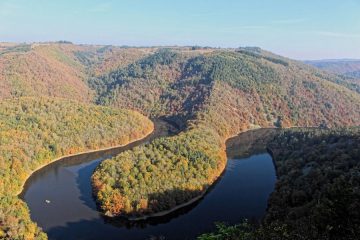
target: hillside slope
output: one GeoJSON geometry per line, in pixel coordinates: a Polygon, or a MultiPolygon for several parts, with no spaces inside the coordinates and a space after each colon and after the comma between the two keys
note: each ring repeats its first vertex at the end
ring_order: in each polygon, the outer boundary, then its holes
{"type": "Polygon", "coordinates": [[[359,184],[360,178],[359,174],[360,164],[359,154],[360,138],[360,128],[352,127],[327,130],[321,129],[295,129],[282,131],[268,146],[271,150],[277,169],[278,180],[274,191],[268,201],[268,209],[264,221],[265,225],[278,225],[272,229],[282,228],[288,232],[288,239],[357,239],[360,233],[360,213],[358,200],[360,196],[359,184]]]}
{"type": "MultiPolygon", "coordinates": [[[[0,146],[3,150],[1,166],[3,176],[0,181],[0,193],[5,196],[0,202],[7,207],[0,214],[0,235],[39,234],[38,229],[30,222],[25,205],[13,196],[31,170],[40,162],[49,161],[48,157],[55,157],[53,141],[67,153],[89,148],[90,143],[96,147],[100,144],[113,143],[118,136],[112,135],[122,126],[113,123],[116,119],[104,123],[103,115],[119,114],[125,118],[123,124],[135,127],[135,134],[139,129],[137,123],[147,121],[142,117],[134,119],[132,112],[126,112],[125,116],[114,110],[80,104],[76,102],[90,102],[122,109],[127,107],[152,117],[164,117],[179,124],[184,131],[176,136],[158,139],[148,144],[123,153],[112,159],[104,161],[97,169],[91,179],[101,209],[110,215],[144,216],[167,210],[202,195],[222,172],[226,164],[225,139],[244,130],[263,127],[315,126],[330,127],[360,125],[360,85],[349,78],[325,72],[300,62],[294,61],[256,48],[222,49],[180,47],[166,48],[128,48],[51,43],[26,45],[5,44],[0,46],[0,111],[4,111],[1,129],[5,143],[0,146]],[[36,100],[18,96],[47,96],[77,100],[70,103],[58,103],[59,99],[36,100]],[[58,134],[57,124],[46,125],[58,121],[62,129],[68,128],[66,141],[62,137],[51,139],[58,134]],[[88,139],[89,134],[78,128],[78,122],[95,131],[93,139],[88,139]],[[67,112],[80,117],[75,123],[63,116],[67,112]],[[34,153],[40,154],[31,164],[24,160],[34,153]],[[30,112],[24,112],[22,105],[26,105],[30,104],[26,109],[41,108],[30,112]],[[12,152],[17,143],[21,143],[16,153],[12,152]],[[5,194],[6,188],[15,189],[10,194],[5,194]],[[18,158],[8,160],[9,152],[18,158]],[[44,126],[50,134],[42,135],[44,126]],[[8,206],[18,206],[19,212],[8,206]],[[104,127],[92,128],[93,123],[104,127]],[[40,133],[39,138],[34,137],[32,133],[40,133]],[[6,98],[16,98],[15,100],[2,100],[6,98]],[[10,178],[14,173],[18,178],[10,178]],[[18,134],[19,127],[24,129],[18,134]],[[27,219],[24,224],[21,219],[27,219]],[[76,135],[72,133],[79,130],[76,135]]],[[[134,128],[125,128],[126,134],[134,128]]]]}
{"type": "Polygon", "coordinates": [[[32,239],[45,236],[30,219],[29,212],[26,204],[17,197],[26,179],[33,171],[59,157],[84,151],[119,145],[144,137],[152,131],[153,125],[151,121],[139,113],[128,110],[115,110],[105,107],[77,103],[73,101],[48,98],[21,98],[14,100],[4,100],[0,102],[0,226],[0,239],[32,239]]]}
{"type": "MultiPolygon", "coordinates": [[[[325,70],[333,73],[346,75],[356,77],[356,74],[356,73],[360,74],[360,64],[360,60],[355,60],[347,59],[341,60],[323,60],[305,61],[305,63],[312,65],[323,70],[325,70]]],[[[360,75],[357,75],[359,78],[360,76],[360,75]]]]}
{"type": "Polygon", "coordinates": [[[94,96],[93,92],[88,86],[88,79],[94,76],[107,73],[112,70],[129,64],[137,59],[145,56],[153,51],[152,49],[134,49],[106,46],[77,45],[61,43],[41,43],[39,44],[0,44],[0,99],[25,96],[43,96],[58,97],[75,100],[83,102],[91,102],[94,96]]]}
{"type": "Polygon", "coordinates": [[[321,239],[354,240],[359,238],[360,230],[360,220],[359,201],[360,193],[359,184],[360,178],[359,174],[360,164],[359,154],[360,134],[360,127],[351,127],[347,128],[328,129],[310,128],[295,128],[279,130],[259,146],[267,147],[273,158],[276,168],[277,182],[274,190],[269,197],[267,210],[261,222],[257,223],[245,220],[235,225],[228,225],[221,223],[216,224],[217,230],[211,233],[204,233],[196,239],[201,240],[221,239],[234,240],[271,240],[275,239],[288,240],[306,240],[321,239]]]}
{"type": "Polygon", "coordinates": [[[109,215],[123,215],[133,218],[159,213],[173,208],[203,194],[222,172],[226,163],[225,148],[225,140],[231,136],[245,130],[260,127],[317,126],[330,127],[360,125],[360,94],[355,91],[345,82],[333,75],[329,75],[298,62],[289,60],[258,49],[250,49],[228,50],[214,50],[205,52],[162,49],[156,53],[98,79],[96,83],[99,103],[136,109],[152,116],[166,116],[185,125],[185,131],[177,136],[161,139],[122,154],[112,159],[102,162],[93,175],[93,185],[100,207],[109,215]]]}
{"type": "Polygon", "coordinates": [[[355,60],[347,59],[341,60],[323,60],[305,61],[305,63],[331,73],[345,76],[346,80],[347,81],[351,84],[356,84],[358,89],[360,88],[360,60],[355,60]]]}
{"type": "Polygon", "coordinates": [[[84,66],[82,66],[74,55],[74,53],[79,47],[69,44],[45,44],[39,45],[33,44],[31,45],[19,45],[3,50],[0,54],[0,99],[12,97],[27,96],[48,96],[59,97],[88,102],[92,99],[92,92],[88,87],[86,83],[86,76],[84,66]]]}
{"type": "MultiPolygon", "coordinates": [[[[228,117],[227,122],[237,121],[246,128],[253,126],[275,126],[280,124],[284,126],[299,125],[319,125],[323,123],[330,126],[343,125],[357,125],[359,121],[359,96],[352,85],[346,81],[334,75],[324,73],[299,62],[280,57],[258,49],[247,48],[235,51],[227,50],[192,51],[163,49],[136,62],[94,80],[94,86],[98,93],[98,103],[109,105],[136,109],[148,115],[157,116],[182,117],[183,121],[193,118],[197,112],[204,112],[204,108],[223,111],[222,117],[228,117]]],[[[235,129],[230,135],[240,130],[235,129]]]]}

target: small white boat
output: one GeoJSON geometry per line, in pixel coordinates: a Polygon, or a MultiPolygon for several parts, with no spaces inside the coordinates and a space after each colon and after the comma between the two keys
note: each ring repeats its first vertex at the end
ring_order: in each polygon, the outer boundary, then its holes
{"type": "Polygon", "coordinates": [[[45,200],[45,201],[48,205],[50,202],[50,200],[45,200]]]}

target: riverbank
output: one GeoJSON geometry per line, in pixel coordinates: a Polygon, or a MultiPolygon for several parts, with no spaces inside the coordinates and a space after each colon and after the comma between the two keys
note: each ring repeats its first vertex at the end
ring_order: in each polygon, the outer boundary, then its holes
{"type": "Polygon", "coordinates": [[[35,173],[45,167],[58,161],[62,160],[66,158],[73,157],[85,154],[92,153],[109,150],[127,146],[128,145],[144,139],[153,134],[155,129],[154,124],[153,125],[151,130],[147,132],[146,131],[145,135],[139,138],[129,141],[128,143],[116,145],[114,146],[96,149],[88,150],[80,152],[74,154],[64,155],[60,157],[54,159],[47,163],[45,163],[39,166],[30,173],[25,180],[20,188],[20,190],[14,195],[18,196],[22,194],[25,188],[24,188],[28,179],[35,173]]]}

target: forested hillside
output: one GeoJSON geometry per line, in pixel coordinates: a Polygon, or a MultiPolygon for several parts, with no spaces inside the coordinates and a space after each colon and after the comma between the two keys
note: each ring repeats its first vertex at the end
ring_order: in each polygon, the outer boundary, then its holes
{"type": "Polygon", "coordinates": [[[99,103],[136,109],[152,116],[164,115],[185,125],[185,132],[177,136],[158,140],[152,143],[124,153],[113,159],[104,161],[93,174],[93,185],[100,206],[108,215],[126,215],[131,216],[148,215],[170,209],[204,193],[224,169],[225,158],[224,143],[227,138],[244,130],[260,127],[319,126],[327,127],[360,125],[360,95],[345,82],[333,75],[327,75],[303,64],[280,57],[256,48],[232,50],[188,51],[161,49],[156,53],[118,70],[97,79],[93,83],[97,90],[99,103]]]}
{"type": "Polygon", "coordinates": [[[150,143],[122,153],[114,158],[102,162],[92,177],[92,181],[97,199],[102,210],[109,216],[120,215],[125,215],[132,218],[136,218],[145,215],[149,215],[171,209],[201,195],[219,176],[222,172],[226,163],[226,156],[224,152],[224,147],[220,137],[211,129],[202,128],[197,128],[185,132],[173,137],[163,138],[158,139],[150,143]]]}
{"type": "Polygon", "coordinates": [[[121,154],[100,164],[92,178],[95,195],[102,210],[110,215],[143,216],[168,210],[203,194],[222,172],[226,164],[225,145],[226,139],[242,131],[262,127],[314,126],[331,127],[360,125],[360,86],[354,79],[325,72],[300,62],[294,61],[257,48],[222,49],[193,47],[172,47],[136,48],[105,46],[75,45],[67,42],[57,43],[27,44],[0,44],[0,127],[1,141],[0,170],[0,193],[2,205],[0,215],[0,236],[23,236],[30,238],[39,233],[36,225],[30,222],[26,206],[15,195],[32,170],[58,156],[83,150],[127,142],[150,131],[153,125],[144,117],[131,111],[119,110],[88,105],[94,103],[115,108],[137,110],[143,114],[154,118],[163,117],[178,124],[184,131],[175,136],[159,139],[121,154]],[[70,99],[74,101],[62,100],[56,98],[70,99]],[[41,96],[51,97],[37,99],[41,96]]]}
{"type": "MultiPolygon", "coordinates": [[[[299,62],[289,60],[257,48],[223,49],[178,47],[168,48],[137,48],[104,46],[78,45],[63,43],[15,44],[1,44],[0,53],[0,99],[22,96],[51,96],[123,107],[129,107],[154,116],[165,115],[189,118],[193,112],[198,110],[216,84],[220,82],[222,88],[228,84],[232,90],[238,90],[235,94],[245,98],[243,94],[261,93],[259,86],[269,92],[268,86],[272,86],[272,92],[281,89],[280,94],[285,94],[289,97],[301,97],[307,99],[306,94],[312,94],[323,87],[332,92],[340,85],[359,92],[360,88],[352,79],[324,73],[299,62]],[[337,84],[332,86],[324,86],[325,82],[332,82],[337,84]]],[[[327,98],[319,100],[312,99],[324,105],[327,98]]],[[[282,99],[284,103],[291,100],[282,99]]]]}
{"type": "Polygon", "coordinates": [[[360,166],[360,128],[343,128],[331,130],[304,129],[285,131],[276,137],[269,145],[274,158],[277,170],[278,180],[276,187],[268,202],[268,210],[264,220],[265,224],[275,224],[286,226],[290,239],[314,239],[357,239],[360,233],[360,207],[358,199],[360,198],[360,178],[359,174],[360,166]]]}
{"type": "Polygon", "coordinates": [[[153,130],[153,123],[141,114],[128,110],[115,110],[105,107],[80,104],[73,101],[48,98],[20,98],[13,100],[4,100],[0,102],[0,226],[0,238],[17,239],[34,239],[34,237],[44,237],[35,224],[31,222],[26,204],[17,197],[27,177],[37,168],[50,162],[58,157],[83,151],[124,144],[147,135],[153,130]]]}
{"type": "Polygon", "coordinates": [[[353,89],[360,93],[360,60],[350,60],[344,59],[346,60],[320,60],[310,61],[306,61],[304,62],[308,64],[316,67],[330,73],[337,74],[339,79],[340,78],[341,78],[353,89]]]}
{"type": "Polygon", "coordinates": [[[194,117],[197,112],[201,112],[202,107],[206,102],[207,108],[211,107],[226,112],[221,116],[229,116],[228,121],[234,121],[234,115],[239,119],[239,123],[247,125],[268,125],[281,124],[285,126],[296,125],[319,125],[323,122],[327,124],[352,125],[359,117],[359,95],[355,93],[356,87],[339,77],[319,71],[304,64],[286,59],[257,49],[248,48],[235,51],[210,49],[202,51],[188,51],[176,49],[162,49],[130,65],[93,80],[91,85],[98,93],[97,103],[132,108],[154,116],[165,115],[172,117],[183,117],[183,121],[194,117]],[[343,111],[344,107],[350,111],[343,111]]]}
{"type": "Polygon", "coordinates": [[[353,240],[358,239],[360,228],[360,217],[359,204],[360,192],[359,185],[360,179],[359,175],[360,165],[359,153],[360,139],[360,127],[353,128],[341,128],[329,130],[325,129],[294,129],[284,130],[278,134],[267,145],[274,158],[278,179],[275,190],[271,195],[268,204],[268,208],[264,218],[260,225],[253,225],[246,221],[233,226],[219,224],[216,232],[203,234],[197,239],[202,240],[217,239],[246,240],[282,239],[286,240],[335,239],[353,240]]]}
{"type": "Polygon", "coordinates": [[[17,45],[6,49],[0,52],[0,99],[12,97],[29,96],[49,96],[60,97],[88,102],[92,99],[93,94],[85,82],[86,78],[85,70],[73,54],[79,47],[69,44],[45,44],[39,45],[34,44],[30,45],[17,45]]]}
{"type": "Polygon", "coordinates": [[[75,45],[70,43],[41,43],[39,44],[1,44],[0,53],[0,99],[24,96],[44,96],[59,97],[76,100],[84,102],[91,102],[94,97],[94,93],[88,86],[88,80],[93,76],[107,73],[112,70],[128,64],[152,52],[152,49],[145,49],[125,48],[106,46],[75,45]]]}

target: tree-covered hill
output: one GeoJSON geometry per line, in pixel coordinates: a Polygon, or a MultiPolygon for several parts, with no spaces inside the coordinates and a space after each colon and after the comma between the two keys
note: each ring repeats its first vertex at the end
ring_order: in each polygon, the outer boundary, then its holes
{"type": "MultiPolygon", "coordinates": [[[[236,91],[237,98],[243,98],[247,94],[270,94],[271,89],[289,97],[308,100],[307,95],[317,95],[316,91],[323,89],[331,96],[341,91],[338,85],[360,92],[360,85],[351,78],[347,78],[318,70],[300,62],[290,60],[257,48],[217,49],[196,47],[146,48],[82,45],[77,45],[65,43],[1,44],[0,53],[0,99],[22,96],[54,96],[86,102],[96,102],[102,104],[132,108],[154,116],[164,115],[180,117],[184,123],[199,108],[212,91],[217,82],[223,87],[230,86],[231,90],[236,91]],[[337,83],[330,87],[329,82],[337,83]]],[[[287,110],[293,115],[291,121],[295,121],[302,113],[287,109],[294,106],[282,106],[281,114],[287,110]]],[[[308,101],[318,102],[321,109],[328,100],[326,96],[319,96],[319,99],[309,99],[308,101]]],[[[266,118],[275,118],[279,116],[270,116],[273,107],[268,106],[266,118]]],[[[326,114],[320,118],[329,117],[334,114],[335,106],[332,113],[326,114]]],[[[348,102],[341,102],[340,105],[348,106],[348,102]]],[[[283,102],[291,102],[291,99],[282,99],[283,102]]],[[[331,101],[327,105],[334,105],[331,101]]],[[[271,105],[270,101],[264,105],[271,105]]],[[[324,112],[329,112],[325,107],[324,112]]]]}
{"type": "Polygon", "coordinates": [[[153,128],[152,122],[139,113],[129,110],[116,110],[105,107],[81,104],[73,101],[50,98],[22,98],[13,100],[4,100],[0,102],[0,234],[0,238],[11,239],[33,239],[37,237],[44,236],[34,223],[30,219],[28,210],[25,203],[20,200],[17,196],[28,176],[37,168],[49,163],[57,157],[80,152],[123,144],[145,136],[151,132],[153,128]]]}
{"type": "Polygon", "coordinates": [[[92,76],[106,73],[112,70],[128,64],[139,58],[143,57],[153,51],[152,49],[147,49],[125,48],[106,46],[74,45],[69,43],[40,43],[38,44],[0,44],[0,99],[25,96],[42,96],[59,97],[86,102],[91,102],[94,97],[93,91],[88,86],[88,79],[92,76]]]}
{"type": "Polygon", "coordinates": [[[352,59],[344,59],[342,60],[322,60],[306,61],[304,62],[308,64],[314,66],[327,72],[339,75],[339,77],[344,79],[348,84],[353,86],[353,88],[357,89],[358,92],[360,92],[360,60],[352,59]]]}
{"type": "Polygon", "coordinates": [[[316,67],[333,73],[346,75],[352,77],[360,77],[360,60],[352,59],[345,59],[341,60],[323,60],[305,61],[305,63],[312,65],[316,67]]]}
{"type": "MultiPolygon", "coordinates": [[[[162,49],[139,60],[134,63],[91,81],[92,88],[97,90],[98,96],[97,102],[102,104],[132,108],[154,116],[164,115],[182,117],[186,120],[194,117],[197,112],[203,112],[204,108],[215,107],[219,110],[224,112],[223,117],[229,116],[228,121],[234,121],[233,116],[238,116],[242,125],[247,128],[251,125],[267,126],[280,125],[286,126],[297,125],[318,125],[322,123],[330,125],[354,125],[359,117],[359,94],[356,94],[356,87],[338,76],[325,73],[302,63],[283,58],[264,51],[245,48],[236,50],[187,51],[176,49],[162,49]]],[[[235,129],[234,133],[239,131],[235,129]]]]}
{"type": "Polygon", "coordinates": [[[272,153],[278,178],[275,189],[268,201],[268,208],[264,218],[261,223],[257,225],[251,224],[246,221],[233,226],[219,224],[216,232],[203,234],[197,238],[200,240],[268,240],[276,239],[291,240],[333,239],[356,240],[360,233],[360,216],[359,205],[360,191],[359,187],[360,183],[360,155],[360,127],[325,129],[290,129],[282,130],[266,144],[272,153]]]}
{"type": "Polygon", "coordinates": [[[0,52],[0,99],[24,96],[49,96],[60,97],[88,102],[92,99],[93,94],[85,82],[86,78],[85,70],[82,64],[77,60],[73,54],[79,47],[69,44],[33,44],[31,45],[17,45],[6,49],[0,52]]]}
{"type": "Polygon", "coordinates": [[[275,189],[268,202],[268,210],[263,223],[270,225],[285,225],[290,239],[357,239],[360,233],[360,204],[358,200],[360,196],[360,157],[360,127],[342,128],[332,130],[316,129],[297,129],[285,131],[276,137],[269,145],[273,155],[277,169],[278,181],[275,189]]]}
{"type": "Polygon", "coordinates": [[[112,159],[104,161],[93,174],[93,185],[100,207],[110,215],[126,215],[131,216],[148,215],[170,209],[204,193],[224,169],[226,159],[224,145],[226,138],[245,130],[259,127],[326,126],[330,127],[360,125],[360,95],[346,82],[336,76],[319,71],[304,64],[274,55],[256,48],[233,50],[213,50],[204,52],[198,51],[193,52],[176,49],[161,49],[155,53],[97,79],[93,79],[92,85],[98,92],[98,103],[114,106],[132,108],[153,116],[166,116],[177,120],[185,126],[185,131],[177,136],[158,140],[152,143],[124,153],[112,159]]]}
{"type": "MultiPolygon", "coordinates": [[[[137,123],[148,121],[142,117],[137,118],[132,111],[124,115],[124,110],[115,110],[80,104],[76,102],[94,103],[115,108],[137,110],[145,115],[153,117],[165,117],[179,124],[184,131],[175,136],[159,139],[121,154],[112,159],[104,161],[97,169],[92,179],[97,199],[102,210],[110,215],[139,215],[150,214],[170,209],[204,193],[223,171],[226,162],[225,147],[226,139],[242,131],[260,127],[312,126],[333,127],[360,125],[360,86],[354,79],[325,72],[300,62],[288,59],[257,48],[219,49],[195,47],[165,47],[143,48],[79,45],[64,42],[60,43],[24,44],[0,44],[0,110],[4,117],[0,130],[4,136],[0,148],[4,148],[0,168],[5,177],[0,179],[0,193],[5,196],[0,202],[6,206],[22,206],[19,211],[9,208],[0,214],[2,234],[33,234],[38,230],[30,221],[24,204],[13,196],[31,170],[57,156],[91,147],[110,145],[122,134],[136,133],[143,130],[137,123]],[[22,96],[38,97],[45,96],[53,98],[44,100],[17,98],[22,96]],[[112,114],[124,119],[123,123],[115,124],[112,114]],[[64,117],[68,113],[79,118],[73,119],[64,117]],[[18,170],[16,178],[8,178],[13,172],[18,170]],[[21,144],[16,152],[12,152],[17,142],[21,144]],[[70,103],[53,97],[75,100],[70,103]],[[87,132],[80,126],[85,126],[95,132],[87,132]],[[116,130],[125,126],[130,126],[122,132],[116,130]],[[5,191],[10,185],[10,196],[5,191]],[[105,122],[103,116],[112,118],[105,122]],[[92,128],[93,124],[104,127],[92,128]],[[24,110],[21,106],[31,104],[24,110]]],[[[147,131],[150,125],[144,124],[147,131]]]]}

